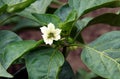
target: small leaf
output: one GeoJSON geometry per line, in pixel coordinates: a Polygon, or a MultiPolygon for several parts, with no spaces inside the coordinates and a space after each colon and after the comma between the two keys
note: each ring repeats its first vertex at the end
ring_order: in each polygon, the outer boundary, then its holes
{"type": "Polygon", "coordinates": [[[70,6],[76,10],[78,14],[78,18],[82,15],[86,14],[87,13],[95,10],[100,8],[107,7],[114,7],[112,8],[116,7],[120,7],[120,3],[119,5],[120,1],[118,0],[69,0],[68,2],[70,6]]]}
{"type": "Polygon", "coordinates": [[[73,10],[67,15],[69,16],[67,16],[65,21],[59,24],[61,29],[63,30],[61,31],[65,33],[63,34],[69,35],[73,27],[73,25],[76,20],[76,18],[77,14],[75,10],[73,10]]]}
{"type": "Polygon", "coordinates": [[[76,10],[72,10],[68,15],[65,21],[65,23],[74,22],[76,19],[77,14],[76,10]]]}
{"type": "Polygon", "coordinates": [[[26,41],[28,40],[24,41],[21,41],[12,43],[6,46],[8,47],[5,47],[5,50],[3,54],[2,55],[2,62],[1,62],[4,68],[7,69],[14,61],[22,56],[28,52],[33,49],[37,46],[42,43],[42,41],[38,41],[38,42],[31,40],[26,41]]]}
{"type": "Polygon", "coordinates": [[[59,74],[59,79],[75,79],[75,76],[73,71],[69,63],[66,61],[62,67],[62,68],[59,74]]]}
{"type": "Polygon", "coordinates": [[[108,33],[107,33],[98,38],[98,39],[87,45],[85,47],[82,52],[82,55],[81,56],[83,61],[88,67],[90,69],[95,73],[105,78],[110,79],[119,79],[120,77],[120,41],[119,43],[120,39],[120,31],[113,31],[108,33]]]}
{"type": "Polygon", "coordinates": [[[5,77],[12,78],[13,76],[6,71],[1,64],[0,62],[0,77],[5,77]]]}
{"type": "Polygon", "coordinates": [[[60,19],[64,22],[65,21],[67,17],[70,13],[72,10],[71,6],[70,8],[68,4],[65,5],[56,10],[54,14],[60,17],[60,19]]]}
{"type": "Polygon", "coordinates": [[[41,48],[39,49],[34,51],[30,53],[26,56],[26,65],[29,77],[29,79],[57,79],[59,71],[64,62],[64,58],[62,54],[58,50],[50,48],[41,48]]]}
{"type": "Polygon", "coordinates": [[[51,23],[55,24],[56,27],[60,27],[58,26],[61,21],[60,22],[60,18],[55,15],[49,14],[33,14],[33,16],[37,19],[39,24],[43,26],[44,25],[49,25],[47,24],[51,23]]]}

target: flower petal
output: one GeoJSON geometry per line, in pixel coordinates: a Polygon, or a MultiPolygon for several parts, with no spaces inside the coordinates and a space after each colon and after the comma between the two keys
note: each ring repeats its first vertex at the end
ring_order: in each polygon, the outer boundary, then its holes
{"type": "Polygon", "coordinates": [[[49,36],[45,35],[42,35],[43,39],[46,45],[47,44],[52,45],[53,41],[53,38],[48,39],[50,38],[46,38],[49,36]]]}
{"type": "Polygon", "coordinates": [[[45,26],[41,27],[40,26],[41,31],[43,34],[47,32],[48,28],[45,26]]]}
{"type": "Polygon", "coordinates": [[[48,24],[48,29],[52,31],[56,30],[55,29],[55,25],[51,23],[48,24]]]}
{"type": "Polygon", "coordinates": [[[46,42],[46,44],[52,45],[53,41],[53,39],[47,39],[46,42]]]}
{"type": "Polygon", "coordinates": [[[55,35],[60,35],[61,31],[61,29],[55,29],[55,35]]]}
{"type": "Polygon", "coordinates": [[[55,36],[54,40],[56,41],[60,39],[61,37],[62,36],[58,35],[56,36],[55,36]]]}

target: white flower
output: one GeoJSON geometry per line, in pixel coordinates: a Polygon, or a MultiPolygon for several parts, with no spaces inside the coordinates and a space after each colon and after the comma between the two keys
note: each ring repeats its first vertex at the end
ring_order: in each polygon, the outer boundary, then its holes
{"type": "Polygon", "coordinates": [[[42,33],[44,34],[42,35],[44,42],[47,44],[52,45],[54,39],[56,41],[60,39],[61,38],[60,33],[61,33],[61,29],[57,29],[59,28],[55,29],[55,25],[51,23],[50,22],[47,26],[49,27],[44,26],[40,28],[42,33]]]}

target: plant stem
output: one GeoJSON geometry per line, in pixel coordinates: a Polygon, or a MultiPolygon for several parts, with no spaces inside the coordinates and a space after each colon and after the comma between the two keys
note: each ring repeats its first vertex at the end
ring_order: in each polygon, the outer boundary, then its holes
{"type": "Polygon", "coordinates": [[[65,46],[64,45],[63,50],[62,52],[64,57],[66,58],[67,56],[66,52],[67,54],[67,46],[65,46]]]}

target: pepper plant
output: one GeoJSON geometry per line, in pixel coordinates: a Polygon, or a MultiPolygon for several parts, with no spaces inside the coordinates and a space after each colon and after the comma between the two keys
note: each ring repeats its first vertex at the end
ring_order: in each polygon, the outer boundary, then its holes
{"type": "Polygon", "coordinates": [[[15,27],[10,30],[0,30],[0,77],[2,78],[4,77],[9,79],[14,77],[14,75],[7,72],[8,68],[12,65],[14,64],[21,63],[25,64],[25,68],[27,69],[29,79],[78,79],[71,68],[69,64],[70,63],[66,61],[66,57],[68,56],[71,47],[82,48],[82,53],[80,57],[86,66],[91,70],[90,74],[83,70],[80,71],[80,79],[90,79],[97,76],[103,77],[105,79],[120,79],[120,31],[113,31],[106,33],[102,35],[92,42],[88,44],[85,43],[83,38],[82,37],[81,32],[88,27],[95,24],[102,23],[107,24],[111,26],[120,26],[120,15],[119,11],[116,13],[108,13],[102,14],[96,17],[82,17],[86,14],[95,10],[102,8],[113,8],[120,7],[120,0],[68,0],[68,2],[60,7],[60,8],[56,9],[52,14],[48,12],[46,13],[47,9],[52,2],[62,4],[58,2],[60,1],[54,0],[4,0],[0,0],[0,23],[1,27],[12,22],[16,22],[15,27]],[[37,29],[42,32],[42,35],[43,39],[39,39],[38,41],[34,40],[24,40],[18,35],[15,33],[19,30],[23,29],[25,28],[30,28],[37,29]],[[18,62],[22,60],[24,61],[20,62],[18,62]]]}

